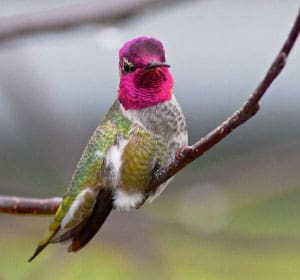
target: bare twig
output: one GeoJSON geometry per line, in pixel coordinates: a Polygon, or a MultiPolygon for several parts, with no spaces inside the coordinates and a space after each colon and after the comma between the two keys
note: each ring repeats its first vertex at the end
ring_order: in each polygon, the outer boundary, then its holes
{"type": "Polygon", "coordinates": [[[54,215],[62,199],[58,197],[48,198],[49,199],[28,198],[12,196],[0,196],[0,213],[12,214],[16,214],[20,215],[24,214],[39,215],[54,215]]]}
{"type": "Polygon", "coordinates": [[[149,191],[153,191],[162,183],[171,177],[191,162],[202,155],[212,147],[218,143],[239,126],[254,116],[259,111],[259,102],[272,83],[284,67],[288,56],[295,43],[300,31],[300,9],[295,21],[285,42],[279,53],[268,70],[263,80],[259,84],[252,94],[249,97],[242,107],[235,112],[219,126],[197,142],[190,146],[182,147],[177,153],[175,160],[166,167],[157,171],[149,187],[149,191]]]}
{"type": "Polygon", "coordinates": [[[12,39],[20,36],[21,35],[27,35],[41,32],[63,30],[74,27],[83,25],[101,23],[108,23],[117,22],[125,19],[142,12],[149,6],[154,6],[154,4],[164,5],[170,2],[176,2],[176,0],[161,1],[155,0],[133,0],[131,1],[115,2],[113,1],[108,5],[100,1],[88,4],[84,4],[65,8],[59,8],[47,11],[20,15],[4,18],[0,18],[0,42],[8,39],[12,39]]]}
{"type": "MultiPolygon", "coordinates": [[[[286,41],[272,64],[268,70],[264,78],[241,108],[234,113],[218,127],[194,144],[190,146],[182,147],[176,154],[174,161],[166,167],[157,171],[152,181],[149,186],[148,191],[152,192],[161,184],[171,177],[188,164],[197,158],[198,158],[232,132],[236,128],[254,116],[259,109],[259,102],[272,83],[284,67],[288,56],[295,43],[300,31],[300,10],[286,41]]],[[[13,197],[0,197],[0,212],[18,214],[53,214],[55,208],[57,208],[60,202],[60,199],[52,200],[47,200],[20,198],[16,199],[13,197]],[[9,210],[7,206],[9,203],[13,209],[9,210]]]]}

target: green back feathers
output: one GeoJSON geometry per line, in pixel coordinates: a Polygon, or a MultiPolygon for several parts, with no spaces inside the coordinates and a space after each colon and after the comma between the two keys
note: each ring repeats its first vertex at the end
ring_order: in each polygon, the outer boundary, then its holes
{"type": "Polygon", "coordinates": [[[87,146],[85,149],[74,173],[71,184],[63,198],[63,201],[57,212],[53,221],[49,227],[49,231],[56,231],[69,209],[75,199],[82,190],[87,187],[94,188],[98,188],[101,183],[101,175],[103,167],[105,154],[115,142],[116,137],[120,134],[127,138],[128,136],[131,123],[128,119],[123,116],[119,108],[118,102],[115,102],[108,113],[105,118],[96,129],[87,146]]]}

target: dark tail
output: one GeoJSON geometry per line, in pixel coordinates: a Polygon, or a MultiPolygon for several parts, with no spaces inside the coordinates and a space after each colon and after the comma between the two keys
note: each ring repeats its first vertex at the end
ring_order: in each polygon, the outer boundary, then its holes
{"type": "Polygon", "coordinates": [[[28,262],[30,262],[50,243],[63,242],[71,239],[72,241],[68,249],[69,252],[75,252],[79,250],[83,247],[90,241],[100,228],[103,224],[111,211],[113,207],[113,196],[111,190],[103,189],[99,191],[97,196],[95,205],[91,214],[89,217],[77,226],[56,239],[52,238],[59,229],[58,227],[55,232],[51,232],[40,242],[33,255],[29,258],[28,262]]]}
{"type": "Polygon", "coordinates": [[[42,245],[38,245],[38,246],[34,252],[34,253],[28,260],[28,262],[31,262],[43,249],[47,246],[49,242],[46,242],[48,243],[42,245]]]}
{"type": "Polygon", "coordinates": [[[45,248],[49,243],[51,239],[59,229],[59,227],[54,231],[52,231],[47,234],[43,240],[41,240],[33,254],[28,260],[28,262],[30,262],[45,248]]]}
{"type": "Polygon", "coordinates": [[[103,189],[98,192],[96,203],[90,216],[79,229],[79,230],[74,232],[72,239],[72,243],[69,245],[68,250],[70,252],[75,252],[79,250],[85,246],[93,237],[97,232],[103,224],[111,211],[113,207],[113,196],[111,190],[103,189]]]}

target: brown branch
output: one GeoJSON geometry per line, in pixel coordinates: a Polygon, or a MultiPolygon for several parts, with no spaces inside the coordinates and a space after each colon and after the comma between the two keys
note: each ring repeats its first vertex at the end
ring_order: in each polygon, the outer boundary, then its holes
{"type": "Polygon", "coordinates": [[[12,214],[16,214],[20,215],[24,214],[39,215],[53,215],[56,211],[62,200],[61,198],[57,197],[50,198],[46,199],[30,198],[19,197],[13,196],[0,196],[0,213],[12,214]]]}
{"type": "Polygon", "coordinates": [[[169,2],[174,2],[177,0],[171,0],[162,2],[157,0],[133,0],[129,1],[123,1],[122,4],[112,1],[109,6],[100,1],[88,4],[84,4],[70,7],[53,9],[48,11],[32,13],[0,18],[0,42],[18,37],[21,35],[27,35],[41,32],[63,30],[74,27],[83,25],[101,23],[108,23],[117,22],[128,18],[136,14],[139,14],[144,11],[150,6],[159,5],[159,6],[169,4],[169,2]]]}
{"type": "Polygon", "coordinates": [[[264,78],[241,108],[234,113],[218,127],[202,138],[191,146],[187,146],[180,149],[177,153],[175,160],[166,167],[157,171],[149,187],[149,191],[155,190],[160,184],[164,182],[197,158],[198,158],[223,139],[235,129],[254,116],[259,111],[259,102],[272,83],[284,67],[288,56],[295,43],[300,31],[300,9],[295,21],[285,42],[279,53],[268,70],[264,78]]]}
{"type": "MultiPolygon", "coordinates": [[[[176,154],[174,161],[166,167],[157,171],[152,181],[149,186],[148,191],[152,192],[161,184],[171,177],[188,164],[198,158],[223,139],[235,129],[242,124],[254,116],[259,111],[259,102],[272,83],[284,67],[288,56],[295,43],[300,31],[300,10],[286,41],[272,64],[268,70],[264,78],[241,108],[234,113],[219,126],[207,135],[191,146],[187,146],[180,149],[176,154]]],[[[60,203],[61,199],[57,198],[53,199],[39,199],[17,198],[7,196],[2,198],[0,195],[0,213],[23,214],[53,214],[60,203]]]]}

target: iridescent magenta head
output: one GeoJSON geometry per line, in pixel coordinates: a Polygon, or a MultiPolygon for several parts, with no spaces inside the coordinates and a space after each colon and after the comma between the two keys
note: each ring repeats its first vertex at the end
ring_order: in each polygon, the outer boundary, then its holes
{"type": "Polygon", "coordinates": [[[143,37],[139,37],[124,44],[124,46],[120,49],[119,54],[120,83],[119,86],[118,97],[120,102],[126,110],[131,109],[142,109],[146,107],[153,106],[170,99],[172,94],[173,80],[168,68],[170,66],[165,63],[165,53],[161,42],[153,38],[143,37]]]}

